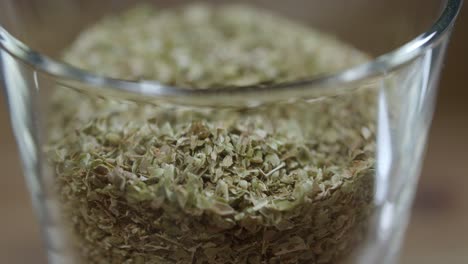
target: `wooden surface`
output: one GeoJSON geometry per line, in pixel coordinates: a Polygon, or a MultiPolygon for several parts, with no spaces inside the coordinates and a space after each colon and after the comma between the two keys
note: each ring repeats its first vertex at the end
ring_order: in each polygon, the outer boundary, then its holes
{"type": "MultiPolygon", "coordinates": [[[[443,73],[438,106],[432,128],[428,152],[415,203],[412,220],[409,226],[403,251],[401,264],[468,264],[468,103],[468,47],[468,9],[465,5],[465,10],[460,18],[450,46],[446,66],[443,73]]],[[[11,264],[45,263],[44,251],[41,246],[39,228],[32,210],[25,184],[19,165],[16,148],[8,122],[4,98],[0,98],[0,167],[2,171],[0,189],[0,263],[11,264]]]]}

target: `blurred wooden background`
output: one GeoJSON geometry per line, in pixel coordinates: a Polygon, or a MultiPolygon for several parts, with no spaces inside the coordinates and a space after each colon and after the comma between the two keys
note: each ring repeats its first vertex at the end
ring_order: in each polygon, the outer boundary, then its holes
{"type": "MultiPolygon", "coordinates": [[[[465,5],[457,24],[448,53],[440,87],[438,106],[432,128],[428,152],[415,203],[411,222],[407,234],[401,264],[437,264],[441,263],[454,264],[468,264],[468,95],[468,7],[465,5]]],[[[45,258],[40,239],[39,228],[33,213],[20,168],[15,143],[12,136],[2,94],[0,93],[0,142],[0,181],[0,263],[11,264],[45,263],[45,258]]]]}

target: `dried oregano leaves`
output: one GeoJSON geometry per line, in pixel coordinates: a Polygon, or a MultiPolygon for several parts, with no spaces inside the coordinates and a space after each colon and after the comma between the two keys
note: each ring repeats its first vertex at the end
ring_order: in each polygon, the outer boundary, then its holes
{"type": "MultiPolygon", "coordinates": [[[[70,224],[73,242],[83,263],[335,263],[349,255],[362,238],[372,207],[374,152],[374,93],[369,90],[313,101],[300,101],[264,106],[253,109],[194,108],[170,105],[153,105],[123,100],[99,98],[59,88],[53,94],[50,121],[49,142],[46,149],[55,170],[55,183],[65,222],[70,224]]],[[[217,8],[201,5],[193,5],[174,10],[158,10],[140,7],[106,19],[82,33],[64,56],[67,61],[80,67],[107,75],[132,79],[157,79],[164,83],[193,88],[279,82],[335,70],[364,60],[366,56],[330,37],[263,11],[243,6],[229,6],[217,8]]]]}
{"type": "Polygon", "coordinates": [[[108,76],[127,79],[156,79],[166,84],[189,88],[204,88],[218,86],[234,86],[250,85],[267,82],[276,82],[294,80],[325,72],[330,72],[367,60],[366,56],[331,37],[273,14],[264,11],[243,6],[231,5],[220,8],[213,8],[202,5],[191,5],[187,7],[169,10],[158,10],[148,6],[133,9],[119,16],[109,17],[88,29],[76,39],[65,56],[66,61],[76,66],[108,76]]]}

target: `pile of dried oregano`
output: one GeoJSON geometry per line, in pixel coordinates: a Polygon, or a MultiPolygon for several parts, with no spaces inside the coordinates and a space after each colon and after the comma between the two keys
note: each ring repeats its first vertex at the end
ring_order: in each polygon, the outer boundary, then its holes
{"type": "MultiPolygon", "coordinates": [[[[75,92],[59,86],[53,94],[47,151],[55,170],[55,185],[65,221],[70,224],[73,242],[83,263],[211,263],[336,263],[346,257],[362,238],[372,207],[374,152],[374,95],[372,90],[359,90],[352,93],[316,100],[260,106],[252,109],[184,107],[166,104],[150,104],[121,99],[104,98],[75,92]]],[[[203,5],[191,5],[179,9],[157,10],[147,7],[138,7],[120,15],[107,18],[83,32],[65,54],[65,60],[79,67],[110,76],[131,79],[156,79],[164,83],[194,89],[286,81],[331,71],[364,61],[365,55],[330,37],[261,10],[243,6],[212,7],[203,5]]]]}

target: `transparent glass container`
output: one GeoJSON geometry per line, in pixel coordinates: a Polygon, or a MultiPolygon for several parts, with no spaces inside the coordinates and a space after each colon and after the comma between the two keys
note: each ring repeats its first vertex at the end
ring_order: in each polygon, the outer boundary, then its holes
{"type": "MultiPolygon", "coordinates": [[[[147,2],[163,8],[187,4],[192,1],[141,1],[5,0],[0,3],[0,72],[29,190],[41,225],[50,263],[396,263],[416,187],[434,107],[437,85],[445,50],[462,0],[402,1],[329,0],[253,1],[248,2],[337,37],[372,57],[369,61],[330,73],[282,83],[196,90],[162,84],[155,80],[128,80],[111,78],[73,67],[61,61],[61,55],[82,30],[107,15],[120,12],[139,2],[147,2]],[[249,170],[242,170],[247,156],[249,170]],[[60,93],[64,100],[53,99],[60,93]],[[208,140],[214,148],[206,147],[208,140]]],[[[212,1],[221,4],[239,1],[212,1]]]]}

